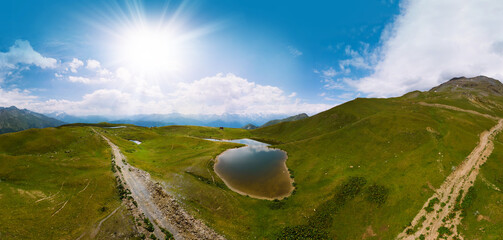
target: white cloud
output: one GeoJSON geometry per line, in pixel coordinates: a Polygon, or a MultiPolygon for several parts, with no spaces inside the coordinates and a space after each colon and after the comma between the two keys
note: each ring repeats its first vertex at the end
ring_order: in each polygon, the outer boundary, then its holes
{"type": "Polygon", "coordinates": [[[27,90],[14,89],[12,90],[5,90],[1,88],[0,89],[0,106],[15,106],[21,108],[25,108],[31,106],[31,102],[32,103],[38,98],[29,94],[31,93],[27,90]]]}
{"type": "Polygon", "coordinates": [[[109,82],[113,80],[105,77],[97,77],[91,78],[80,76],[68,76],[68,79],[70,82],[88,84],[99,84],[109,82]]]}
{"type": "Polygon", "coordinates": [[[244,114],[260,113],[263,114],[287,114],[303,112],[311,113],[316,113],[328,109],[330,106],[322,104],[308,104],[289,98],[280,88],[272,86],[256,84],[233,74],[217,74],[216,76],[204,78],[189,84],[181,83],[178,90],[172,95],[175,99],[176,104],[172,106],[177,112],[188,113],[206,113],[221,114],[225,113],[244,114]]]}
{"type": "Polygon", "coordinates": [[[375,52],[370,52],[369,44],[365,43],[361,43],[362,47],[361,47],[360,51],[353,50],[350,46],[347,46],[345,50],[346,55],[350,56],[350,59],[341,60],[339,63],[340,68],[347,71],[350,71],[348,67],[352,67],[360,69],[364,69],[367,70],[372,69],[373,64],[375,64],[377,56],[375,52]]]}
{"type": "Polygon", "coordinates": [[[331,78],[337,75],[337,73],[333,67],[328,68],[330,69],[324,70],[322,72],[323,76],[327,78],[331,78]]]}
{"type": "Polygon", "coordinates": [[[87,60],[86,64],[86,68],[89,69],[100,69],[101,67],[101,65],[99,61],[91,59],[87,60]]]}
{"type": "Polygon", "coordinates": [[[88,78],[83,77],[79,76],[69,76],[68,78],[70,82],[77,82],[87,84],[88,84],[92,81],[88,78]]]}
{"type": "MultiPolygon", "coordinates": [[[[500,25],[503,21],[503,1],[497,0],[489,1],[455,0],[409,0],[402,3],[401,13],[382,35],[382,45],[375,50],[377,62],[371,66],[371,73],[366,77],[353,81],[352,85],[358,90],[371,96],[396,96],[412,90],[424,90],[432,87],[455,76],[470,76],[483,75],[503,79],[503,29],[500,25]]],[[[355,67],[359,59],[357,55],[351,64],[355,67]]],[[[361,67],[367,67],[364,63],[361,67]]]]}
{"type": "Polygon", "coordinates": [[[73,58],[71,62],[69,63],[68,64],[69,67],[71,72],[74,73],[76,73],[78,68],[82,67],[84,65],[83,61],[80,60],[76,58],[73,58]]]}
{"type": "Polygon", "coordinates": [[[288,49],[290,53],[291,54],[295,57],[297,57],[303,55],[303,52],[302,52],[296,48],[292,46],[288,46],[288,49]]]}
{"type": "MultiPolygon", "coordinates": [[[[33,96],[28,92],[13,92],[3,98],[3,91],[0,96],[0,105],[15,105],[42,112],[64,112],[77,115],[128,115],[135,114],[170,113],[175,112],[187,114],[239,114],[243,115],[294,114],[305,112],[311,115],[325,110],[333,106],[324,104],[310,104],[294,98],[296,93],[287,94],[278,87],[258,84],[232,74],[219,74],[189,83],[179,83],[175,90],[166,94],[158,85],[150,84],[140,80],[125,69],[119,69],[116,74],[120,76],[120,81],[127,81],[127,84],[120,85],[121,89],[100,89],[85,95],[79,101],[72,101],[61,99],[54,99],[43,101],[33,96]],[[134,87],[122,87],[131,83],[134,87]]],[[[95,80],[79,76],[69,76],[69,81],[84,83],[91,83],[95,80]]]]}
{"type": "Polygon", "coordinates": [[[28,41],[22,40],[16,40],[13,46],[11,46],[7,52],[0,52],[0,68],[4,68],[13,69],[17,68],[19,64],[35,65],[43,69],[48,68],[55,68],[57,65],[57,60],[53,58],[44,57],[39,53],[34,50],[28,41]]]}

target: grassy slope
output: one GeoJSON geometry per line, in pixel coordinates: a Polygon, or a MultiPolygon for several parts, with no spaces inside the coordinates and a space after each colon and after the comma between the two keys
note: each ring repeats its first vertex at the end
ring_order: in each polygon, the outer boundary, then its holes
{"type": "Polygon", "coordinates": [[[495,190],[494,186],[503,190],[503,170],[501,167],[503,163],[503,136],[501,133],[495,142],[495,148],[492,154],[487,161],[482,167],[480,173],[474,185],[476,196],[474,203],[467,211],[467,215],[462,222],[461,231],[466,239],[500,239],[503,234],[503,192],[495,190]]]}
{"type": "Polygon", "coordinates": [[[395,104],[386,108],[380,108],[380,112],[346,125],[340,130],[317,137],[281,145],[289,154],[288,167],[295,172],[295,179],[298,184],[298,193],[292,200],[301,204],[305,215],[310,213],[304,209],[313,209],[330,196],[337,185],[348,176],[364,176],[369,183],[382,185],[390,190],[387,202],[379,207],[365,200],[359,195],[336,214],[329,235],[343,239],[361,238],[368,226],[372,226],[374,232],[385,239],[392,238],[406,226],[432,192],[429,188],[428,183],[437,188],[449,173],[452,166],[456,166],[466,157],[476,144],[479,133],[495,124],[493,121],[457,112],[425,107],[404,103],[395,102],[395,104]]]}
{"type": "Polygon", "coordinates": [[[382,185],[390,191],[387,200],[381,207],[364,199],[365,189],[336,213],[329,229],[329,236],[344,239],[361,238],[369,225],[379,238],[392,238],[405,227],[433,191],[428,186],[438,187],[454,166],[458,165],[476,145],[479,133],[493,126],[495,121],[464,113],[412,104],[409,99],[393,99],[358,99],[307,119],[280,124],[252,131],[237,129],[226,129],[222,131],[214,128],[184,127],[106,129],[107,133],[125,152],[132,164],[148,171],[155,177],[166,182],[169,189],[176,194],[194,215],[203,219],[219,232],[232,239],[274,238],[283,227],[304,224],[315,214],[314,210],[330,198],[338,186],[350,176],[360,176],[368,179],[367,187],[373,184],[382,185]],[[293,170],[298,189],[294,195],[278,205],[268,201],[252,199],[235,193],[226,188],[212,170],[212,159],[225,149],[237,146],[229,143],[217,143],[200,140],[195,137],[236,138],[251,136],[282,144],[276,146],[289,152],[288,167],[293,170]],[[126,139],[139,140],[145,142],[138,146],[126,139]]]}
{"type": "MultiPolygon", "coordinates": [[[[83,232],[92,230],[94,225],[121,205],[115,189],[115,180],[110,169],[110,153],[107,147],[89,128],[75,127],[58,128],[33,129],[15,133],[0,135],[0,207],[0,238],[15,239],[74,239],[80,236],[83,232]],[[52,215],[66,203],[58,214],[52,215]],[[53,195],[51,199],[36,201],[53,195]]],[[[131,220],[124,211],[119,211],[115,220],[122,219],[120,225],[110,221],[104,222],[102,229],[114,228],[127,236],[134,234],[131,220]]],[[[103,235],[103,230],[97,238],[110,239],[110,235],[99,237],[103,235]]]]}

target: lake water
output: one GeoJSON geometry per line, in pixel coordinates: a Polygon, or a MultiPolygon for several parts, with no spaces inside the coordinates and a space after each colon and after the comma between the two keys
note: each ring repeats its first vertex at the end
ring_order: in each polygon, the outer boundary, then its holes
{"type": "Polygon", "coordinates": [[[245,144],[246,146],[227,150],[217,157],[217,161],[214,167],[215,171],[228,187],[241,194],[263,199],[281,199],[290,195],[293,189],[292,182],[286,164],[287,154],[282,150],[270,148],[268,144],[249,139],[227,140],[220,140],[208,139],[206,140],[231,142],[245,144]]]}
{"type": "Polygon", "coordinates": [[[141,141],[133,140],[128,140],[138,145],[142,143],[141,141]]]}

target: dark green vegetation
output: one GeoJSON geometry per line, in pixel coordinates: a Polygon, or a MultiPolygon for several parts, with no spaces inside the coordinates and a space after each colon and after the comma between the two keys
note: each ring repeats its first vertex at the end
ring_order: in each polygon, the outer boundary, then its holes
{"type": "Polygon", "coordinates": [[[0,134],[4,133],[13,132],[19,131],[32,128],[38,128],[55,127],[64,124],[64,122],[51,118],[41,114],[30,111],[25,109],[21,110],[13,106],[6,108],[0,107],[0,134]]]}
{"type": "Polygon", "coordinates": [[[280,123],[284,122],[288,122],[295,121],[307,118],[309,117],[307,114],[303,113],[297,115],[288,117],[283,119],[278,119],[269,121],[259,127],[265,127],[280,123]]]}
{"type": "MultiPolygon", "coordinates": [[[[116,183],[111,169],[110,152],[106,145],[89,128],[75,127],[63,127],[61,128],[31,129],[25,131],[0,135],[0,239],[76,239],[83,233],[87,233],[82,239],[88,239],[90,235],[96,228],[98,223],[121,205],[116,188],[116,183]]],[[[102,224],[100,230],[96,232],[96,239],[126,239],[135,236],[132,220],[125,208],[121,207],[118,211],[102,224]]]]}
{"type": "Polygon", "coordinates": [[[290,227],[285,227],[279,235],[277,239],[322,239],[335,238],[329,236],[327,229],[332,226],[334,217],[347,201],[351,200],[359,194],[367,182],[365,178],[361,177],[350,177],[349,179],[336,188],[335,194],[328,200],[322,203],[317,210],[315,209],[313,216],[311,216],[306,224],[290,227]]]}
{"type": "MultiPolygon", "coordinates": [[[[149,172],[153,178],[163,182],[168,191],[175,196],[189,212],[229,239],[291,239],[306,237],[316,238],[359,239],[365,238],[392,239],[406,227],[428,199],[455,167],[461,163],[477,144],[481,132],[495,125],[497,121],[477,115],[417,104],[421,102],[445,104],[503,117],[503,97],[498,94],[499,83],[484,78],[451,80],[441,87],[429,92],[413,92],[398,98],[382,99],[356,99],[311,117],[295,121],[285,122],[254,130],[180,126],[149,128],[131,126],[113,129],[95,127],[121,148],[130,164],[149,172]],[[207,141],[200,138],[252,138],[273,144],[288,153],[287,165],[295,181],[295,193],[286,199],[273,201],[259,200],[240,195],[228,189],[213,171],[214,159],[224,150],[240,146],[232,143],[207,141]],[[143,143],[138,145],[128,140],[137,140],[143,143]]],[[[491,239],[503,235],[503,194],[503,169],[503,139],[500,135],[495,143],[495,150],[483,167],[473,189],[465,198],[458,201],[466,216],[460,228],[466,239],[491,239]]],[[[117,204],[119,194],[114,183],[106,144],[97,140],[91,143],[80,143],[76,147],[90,149],[82,155],[103,151],[95,158],[104,162],[99,177],[110,177],[110,192],[99,196],[108,196],[117,204]]],[[[32,151],[28,135],[9,140],[9,153],[2,158],[1,177],[6,176],[5,169],[28,169],[23,159],[10,160],[5,158],[32,151]],[[5,165],[14,162],[20,166],[5,165]]],[[[5,210],[1,210],[0,229],[16,228],[21,222],[12,223],[5,210]]],[[[65,167],[57,180],[45,194],[56,192],[66,171],[78,171],[65,167]]],[[[55,131],[78,131],[89,134],[89,127],[64,127],[55,131]]],[[[89,166],[68,177],[75,178],[85,174],[84,179],[90,179],[89,166]]],[[[64,148],[66,142],[53,140],[46,148],[64,148]]],[[[68,210],[67,215],[76,215],[81,209],[70,209],[71,200],[62,212],[68,210]]],[[[40,189],[39,179],[27,179],[33,188],[40,189]]],[[[2,185],[10,182],[2,178],[1,191],[15,191],[2,185]]],[[[31,207],[24,202],[15,206],[29,211],[31,207]]],[[[85,186],[83,181],[74,192],[78,192],[85,186]]],[[[12,201],[3,194],[0,201],[12,201]]],[[[53,165],[54,161],[45,156],[44,160],[53,165]]],[[[441,203],[432,200],[432,207],[441,203]]],[[[103,216],[98,213],[92,222],[103,216]]],[[[54,204],[67,200],[63,197],[54,204]]],[[[440,229],[445,236],[450,232],[440,229]]],[[[114,207],[106,207],[109,212],[114,207]]]]}

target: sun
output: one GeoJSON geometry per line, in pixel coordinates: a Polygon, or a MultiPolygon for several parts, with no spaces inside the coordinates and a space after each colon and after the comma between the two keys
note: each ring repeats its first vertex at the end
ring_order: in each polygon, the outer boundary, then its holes
{"type": "Polygon", "coordinates": [[[186,47],[186,43],[180,41],[178,33],[169,29],[157,28],[153,28],[149,26],[144,26],[127,29],[121,34],[121,38],[116,47],[116,54],[121,62],[129,68],[144,72],[152,73],[171,72],[180,70],[184,60],[183,49],[186,47]]]}

